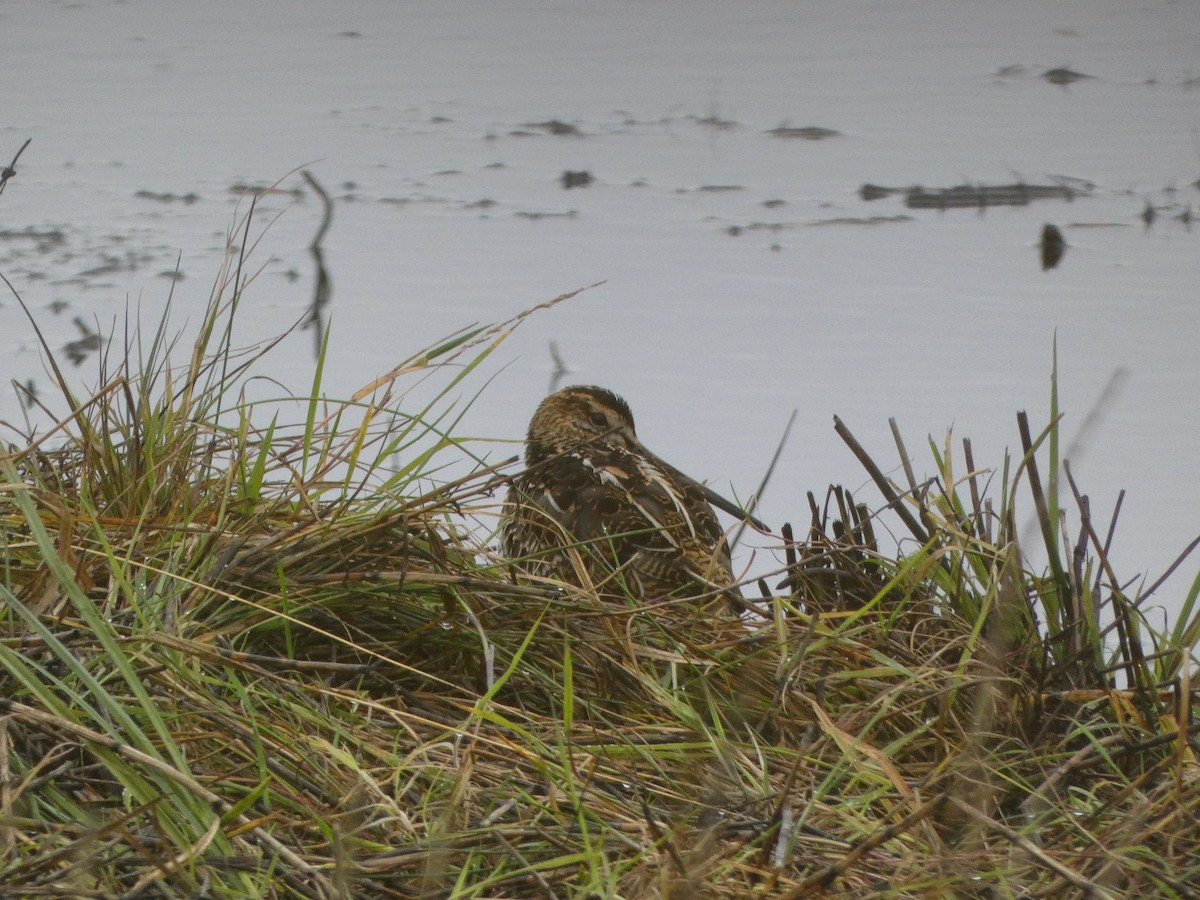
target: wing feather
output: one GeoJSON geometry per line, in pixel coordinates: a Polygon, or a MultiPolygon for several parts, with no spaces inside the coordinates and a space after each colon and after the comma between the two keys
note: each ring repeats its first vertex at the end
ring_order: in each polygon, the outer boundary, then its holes
{"type": "Polygon", "coordinates": [[[559,529],[585,546],[593,581],[600,585],[617,571],[648,598],[659,598],[678,591],[695,593],[734,588],[728,545],[714,513],[696,483],[655,458],[613,449],[588,455],[564,454],[553,469],[552,477],[517,481],[510,493],[508,521],[501,543],[508,555],[543,555],[544,568],[567,578],[574,567],[559,529]]]}

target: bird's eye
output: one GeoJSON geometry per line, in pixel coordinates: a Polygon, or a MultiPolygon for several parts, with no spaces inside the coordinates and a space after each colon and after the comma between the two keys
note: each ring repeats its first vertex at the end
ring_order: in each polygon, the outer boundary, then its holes
{"type": "Polygon", "coordinates": [[[607,428],[609,423],[606,416],[601,412],[594,412],[589,415],[589,420],[592,425],[598,428],[607,428]]]}

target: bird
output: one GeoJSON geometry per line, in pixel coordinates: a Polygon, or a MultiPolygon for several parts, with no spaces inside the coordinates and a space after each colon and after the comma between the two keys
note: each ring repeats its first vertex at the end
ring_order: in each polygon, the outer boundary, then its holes
{"type": "Polygon", "coordinates": [[[561,389],[542,400],[530,422],[525,443],[525,469],[514,478],[502,509],[500,535],[501,553],[525,572],[594,587],[604,595],[626,596],[648,603],[675,597],[723,598],[735,612],[741,609],[742,598],[733,574],[729,546],[710,503],[765,530],[763,524],[649,451],[637,437],[632,412],[626,401],[605,387],[578,385],[561,389]]]}

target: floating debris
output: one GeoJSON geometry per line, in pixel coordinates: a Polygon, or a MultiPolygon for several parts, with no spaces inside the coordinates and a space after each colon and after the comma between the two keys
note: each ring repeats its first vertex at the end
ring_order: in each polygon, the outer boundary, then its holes
{"type": "Polygon", "coordinates": [[[568,190],[579,187],[586,187],[593,183],[593,176],[587,171],[577,171],[565,170],[561,175],[560,179],[563,189],[568,190]]]}
{"type": "Polygon", "coordinates": [[[817,141],[842,136],[841,132],[827,128],[815,126],[796,127],[786,126],[780,126],[765,133],[778,138],[817,141]]]}
{"type": "Polygon", "coordinates": [[[55,228],[41,229],[28,226],[22,230],[0,229],[0,241],[9,241],[28,240],[33,242],[38,253],[46,253],[56,249],[66,243],[66,235],[61,229],[55,228]]]}
{"type": "Polygon", "coordinates": [[[949,188],[928,190],[920,186],[904,188],[888,187],[867,183],[860,188],[859,195],[865,201],[872,201],[896,195],[904,195],[906,206],[913,209],[977,208],[991,206],[1023,206],[1033,201],[1047,199],[1072,200],[1077,196],[1089,193],[1094,185],[1078,179],[1072,179],[1074,184],[1059,183],[1044,185],[1020,183],[1000,185],[962,185],[949,188]]]}
{"type": "Polygon", "coordinates": [[[519,211],[514,214],[516,217],[523,218],[534,221],[551,218],[574,218],[578,215],[576,209],[563,212],[539,212],[519,211]]]}
{"type": "Polygon", "coordinates": [[[188,205],[192,205],[200,200],[199,194],[191,193],[181,195],[167,192],[162,193],[145,190],[139,190],[134,195],[136,198],[150,200],[163,203],[173,203],[178,202],[188,205]]]}
{"type": "Polygon", "coordinates": [[[1061,232],[1055,225],[1047,223],[1043,227],[1039,246],[1042,270],[1046,271],[1055,268],[1062,258],[1068,245],[1061,232]]]}
{"type": "Polygon", "coordinates": [[[523,127],[544,131],[550,134],[560,136],[582,136],[582,133],[577,126],[555,119],[546,121],[534,123],[522,123],[523,127]]]}
{"type": "Polygon", "coordinates": [[[1068,85],[1080,80],[1089,79],[1095,77],[1072,70],[1068,68],[1062,67],[1051,69],[1042,74],[1042,78],[1053,84],[1060,85],[1068,85]]]}
{"type": "Polygon", "coordinates": [[[742,224],[733,224],[724,227],[723,231],[730,236],[737,237],[750,232],[765,232],[774,234],[801,228],[847,225],[856,226],[874,226],[912,221],[913,217],[906,214],[888,216],[852,217],[836,217],[804,222],[753,222],[742,224]]]}
{"type": "Polygon", "coordinates": [[[739,123],[732,120],[724,119],[715,115],[709,115],[704,117],[695,119],[696,124],[719,131],[729,130],[737,127],[739,123]]]}
{"type": "Polygon", "coordinates": [[[859,192],[861,199],[868,202],[889,197],[898,194],[903,194],[911,190],[919,190],[919,188],[897,188],[887,187],[866,183],[860,188],[859,192]]]}
{"type": "Polygon", "coordinates": [[[1074,189],[1059,185],[1029,185],[1021,183],[1009,185],[989,186],[976,186],[966,185],[929,192],[919,188],[907,192],[905,199],[906,206],[913,209],[975,208],[993,206],[1024,206],[1035,200],[1052,199],[1073,200],[1077,193],[1074,189]]]}
{"type": "Polygon", "coordinates": [[[912,221],[914,217],[904,214],[887,216],[853,217],[839,217],[815,221],[809,224],[813,226],[846,225],[852,225],[873,226],[912,221]]]}
{"type": "Polygon", "coordinates": [[[138,269],[138,263],[149,261],[145,256],[139,260],[129,253],[124,259],[114,254],[101,254],[102,261],[99,265],[83,270],[78,273],[79,278],[91,279],[101,276],[111,275],[126,270],[132,271],[138,269]]]}
{"type": "Polygon", "coordinates": [[[251,194],[257,197],[268,195],[279,195],[288,196],[297,200],[303,199],[305,193],[299,188],[284,188],[273,185],[258,185],[246,183],[236,182],[229,187],[229,193],[240,195],[251,194]]]}

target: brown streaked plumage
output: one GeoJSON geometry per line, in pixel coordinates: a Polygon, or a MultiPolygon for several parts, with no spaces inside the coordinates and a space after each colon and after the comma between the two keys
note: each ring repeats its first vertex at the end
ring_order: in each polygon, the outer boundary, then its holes
{"type": "Polygon", "coordinates": [[[577,584],[586,580],[607,593],[626,592],[647,602],[675,595],[719,594],[738,607],[742,601],[733,577],[728,545],[709,501],[740,517],[746,515],[647,450],[637,438],[629,405],[611,391],[595,386],[569,386],[549,396],[539,406],[530,423],[526,443],[526,470],[516,477],[505,504],[501,536],[502,553],[533,574],[551,575],[577,584]]]}

